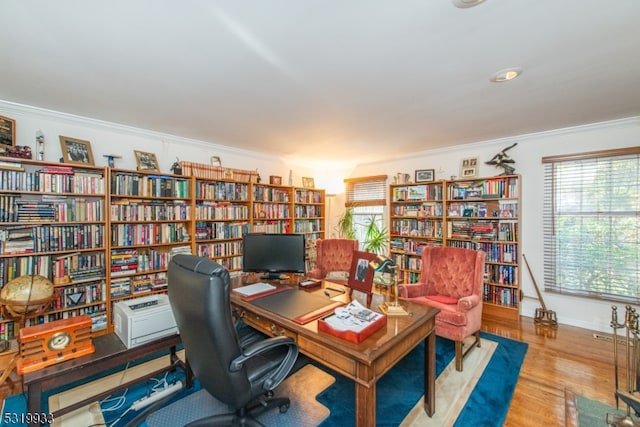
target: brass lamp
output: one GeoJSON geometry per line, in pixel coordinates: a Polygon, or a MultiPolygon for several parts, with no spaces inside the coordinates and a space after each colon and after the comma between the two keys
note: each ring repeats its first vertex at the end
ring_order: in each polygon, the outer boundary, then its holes
{"type": "Polygon", "coordinates": [[[381,311],[390,316],[405,316],[409,314],[399,303],[398,300],[397,266],[393,260],[382,255],[377,255],[374,259],[370,261],[369,265],[375,272],[384,273],[389,273],[392,277],[392,285],[394,289],[394,303],[386,302],[379,306],[381,311]]]}

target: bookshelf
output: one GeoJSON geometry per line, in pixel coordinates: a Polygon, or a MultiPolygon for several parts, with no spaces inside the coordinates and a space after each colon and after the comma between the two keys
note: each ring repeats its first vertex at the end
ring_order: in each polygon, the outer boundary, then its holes
{"type": "Polygon", "coordinates": [[[398,268],[398,280],[402,283],[414,283],[419,280],[421,269],[421,248],[425,246],[443,246],[443,181],[413,184],[391,184],[390,189],[390,253],[398,268]]]}
{"type": "Polygon", "coordinates": [[[111,305],[119,300],[167,291],[167,268],[171,255],[176,252],[191,252],[192,210],[191,178],[150,172],[110,169],[110,221],[109,250],[110,260],[108,272],[109,298],[111,305]]]}
{"type": "Polygon", "coordinates": [[[445,218],[447,229],[445,242],[447,246],[460,247],[481,250],[486,253],[483,314],[507,320],[518,321],[520,300],[520,227],[519,216],[521,211],[520,200],[520,175],[507,175],[494,177],[448,181],[446,185],[446,203],[445,218]]]}
{"type": "Polygon", "coordinates": [[[265,184],[254,183],[252,186],[251,209],[251,232],[276,233],[291,233],[293,230],[293,216],[292,211],[293,187],[265,184]]]}
{"type": "Polygon", "coordinates": [[[249,232],[250,224],[250,183],[246,182],[199,179],[195,179],[195,253],[214,260],[225,267],[230,271],[240,271],[242,267],[242,237],[249,232]]]}
{"type": "Polygon", "coordinates": [[[294,196],[293,205],[294,224],[293,229],[294,233],[305,234],[307,271],[315,267],[315,256],[311,253],[315,251],[315,244],[316,240],[324,238],[326,233],[325,204],[325,190],[321,189],[302,188],[294,187],[293,192],[294,196]]]}
{"type": "MultiPolygon", "coordinates": [[[[0,162],[0,282],[2,286],[17,277],[35,274],[45,276],[55,285],[55,299],[44,313],[27,316],[24,322],[26,326],[87,314],[92,317],[92,330],[96,333],[102,333],[108,329],[108,309],[106,255],[108,243],[105,238],[108,220],[106,208],[107,170],[101,167],[52,163],[34,160],[2,158],[0,162]]],[[[0,319],[0,332],[5,339],[12,339],[17,333],[17,326],[12,319],[0,319]]]]}

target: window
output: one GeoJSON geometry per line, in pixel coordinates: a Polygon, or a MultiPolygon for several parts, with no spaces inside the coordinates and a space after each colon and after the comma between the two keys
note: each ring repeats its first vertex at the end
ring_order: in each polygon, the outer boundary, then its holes
{"type": "Polygon", "coordinates": [[[386,221],[384,210],[387,202],[387,175],[379,175],[349,179],[345,179],[346,191],[345,208],[352,208],[355,237],[358,240],[360,249],[365,250],[367,239],[367,230],[372,219],[380,230],[384,230],[386,221]]]}
{"type": "Polygon", "coordinates": [[[640,256],[639,251],[640,229],[640,146],[631,148],[543,158],[545,176],[544,199],[544,245],[545,289],[550,291],[624,302],[640,302],[640,256]]]}

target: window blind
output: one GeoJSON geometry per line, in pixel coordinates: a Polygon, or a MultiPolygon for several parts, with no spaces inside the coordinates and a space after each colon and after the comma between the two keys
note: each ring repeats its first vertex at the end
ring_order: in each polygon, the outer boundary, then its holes
{"type": "Polygon", "coordinates": [[[387,175],[379,175],[373,176],[345,179],[345,207],[362,206],[385,206],[387,202],[387,175]]]}
{"type": "Polygon", "coordinates": [[[545,289],[550,291],[624,302],[640,302],[640,147],[543,158],[544,168],[544,281],[545,289]]]}

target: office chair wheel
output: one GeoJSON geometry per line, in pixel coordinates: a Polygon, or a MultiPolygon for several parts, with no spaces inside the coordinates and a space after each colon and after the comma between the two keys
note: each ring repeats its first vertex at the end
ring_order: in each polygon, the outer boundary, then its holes
{"type": "Polygon", "coordinates": [[[282,413],[286,413],[288,410],[290,406],[290,404],[288,403],[279,406],[279,412],[282,413]]]}

